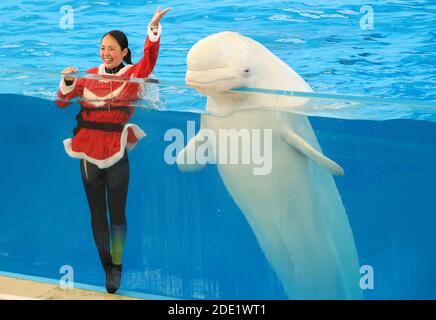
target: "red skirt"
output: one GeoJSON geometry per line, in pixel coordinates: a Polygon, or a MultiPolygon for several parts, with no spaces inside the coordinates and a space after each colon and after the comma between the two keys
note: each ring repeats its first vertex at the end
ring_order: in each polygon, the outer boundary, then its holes
{"type": "Polygon", "coordinates": [[[125,150],[129,151],[134,148],[139,140],[146,136],[146,135],[139,126],[132,124],[126,124],[122,132],[111,131],[111,132],[99,130],[83,128],[80,129],[74,138],[68,138],[63,141],[66,153],[73,158],[84,159],[102,169],[107,168],[113,165],[123,157],[125,150]]]}

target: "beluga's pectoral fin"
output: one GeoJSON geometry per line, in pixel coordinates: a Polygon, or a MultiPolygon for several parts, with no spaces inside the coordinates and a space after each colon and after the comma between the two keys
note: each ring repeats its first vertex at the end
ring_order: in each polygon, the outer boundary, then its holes
{"type": "Polygon", "coordinates": [[[186,147],[180,151],[180,152],[177,156],[176,162],[180,171],[185,172],[191,172],[198,171],[206,167],[207,163],[206,161],[201,161],[204,159],[198,159],[197,154],[199,148],[204,147],[206,142],[204,142],[204,134],[201,129],[188,143],[186,147]]]}
{"type": "Polygon", "coordinates": [[[327,169],[331,173],[335,175],[344,176],[344,172],[343,168],[317,150],[306,141],[293,130],[288,127],[286,127],[281,130],[281,134],[284,140],[292,147],[296,149],[306,156],[327,169]]]}

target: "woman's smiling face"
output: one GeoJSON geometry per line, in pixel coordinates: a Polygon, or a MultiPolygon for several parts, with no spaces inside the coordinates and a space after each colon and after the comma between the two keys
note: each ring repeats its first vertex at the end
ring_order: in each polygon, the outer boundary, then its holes
{"type": "Polygon", "coordinates": [[[128,52],[127,48],[121,50],[121,47],[115,39],[111,35],[106,35],[102,40],[100,48],[100,56],[106,68],[111,69],[116,67],[121,64],[124,58],[128,52]]]}

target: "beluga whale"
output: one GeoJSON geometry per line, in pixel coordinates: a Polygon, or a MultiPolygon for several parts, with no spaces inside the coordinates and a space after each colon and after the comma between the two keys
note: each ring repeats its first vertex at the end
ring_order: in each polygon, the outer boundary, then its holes
{"type": "Polygon", "coordinates": [[[182,172],[190,172],[202,169],[209,163],[216,163],[219,174],[229,193],[244,215],[254,234],[263,253],[283,286],[284,292],[289,299],[362,299],[358,256],[349,220],[333,177],[345,175],[343,168],[324,154],[308,119],[305,115],[293,113],[291,108],[305,104],[307,98],[230,91],[235,88],[244,87],[312,92],[308,83],[291,68],[261,44],[250,38],[234,32],[225,31],[208,36],[195,43],[188,53],[185,83],[207,97],[206,113],[201,115],[200,130],[177,155],[177,165],[182,172]],[[263,158],[270,158],[270,169],[259,173],[259,164],[248,157],[242,162],[223,161],[236,155],[239,160],[255,149],[264,151],[263,158]],[[233,143],[222,143],[219,139],[233,139],[233,143]]]}

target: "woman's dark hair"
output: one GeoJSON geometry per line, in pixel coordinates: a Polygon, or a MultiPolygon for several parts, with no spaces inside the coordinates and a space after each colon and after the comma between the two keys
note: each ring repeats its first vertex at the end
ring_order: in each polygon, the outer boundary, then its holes
{"type": "Polygon", "coordinates": [[[129,48],[128,47],[128,41],[127,37],[122,31],[116,30],[112,30],[103,35],[102,39],[107,35],[109,35],[115,39],[120,46],[122,50],[126,48],[128,48],[128,52],[124,58],[122,59],[128,64],[132,64],[131,57],[131,52],[129,48]]]}

